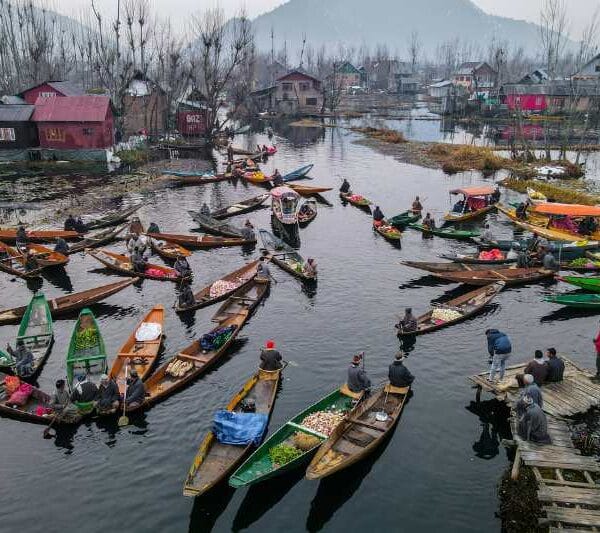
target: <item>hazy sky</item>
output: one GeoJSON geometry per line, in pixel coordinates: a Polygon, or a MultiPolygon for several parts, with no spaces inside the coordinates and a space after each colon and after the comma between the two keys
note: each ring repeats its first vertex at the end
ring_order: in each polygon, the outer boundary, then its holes
{"type": "MultiPolygon", "coordinates": [[[[149,0],[156,11],[163,17],[170,17],[175,24],[184,25],[190,14],[207,7],[220,6],[230,15],[234,14],[242,5],[251,17],[255,16],[285,2],[285,0],[149,0]]],[[[540,7],[545,0],[472,0],[487,12],[509,17],[528,20],[534,22],[538,22],[540,7]]],[[[595,10],[600,8],[600,0],[564,0],[567,4],[570,21],[570,32],[573,37],[577,38],[595,10]]],[[[89,6],[89,0],[50,0],[49,4],[56,10],[68,15],[74,15],[89,6]]],[[[102,10],[111,11],[116,4],[116,0],[95,0],[96,5],[102,10]]]]}

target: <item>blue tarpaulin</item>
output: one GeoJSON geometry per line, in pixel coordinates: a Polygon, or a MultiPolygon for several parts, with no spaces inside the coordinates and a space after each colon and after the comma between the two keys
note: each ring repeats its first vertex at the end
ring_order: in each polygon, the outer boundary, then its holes
{"type": "Polygon", "coordinates": [[[241,445],[247,445],[251,443],[257,445],[260,443],[267,427],[268,418],[267,414],[246,413],[236,413],[224,410],[218,410],[214,417],[213,424],[213,431],[219,442],[224,444],[241,445]]]}

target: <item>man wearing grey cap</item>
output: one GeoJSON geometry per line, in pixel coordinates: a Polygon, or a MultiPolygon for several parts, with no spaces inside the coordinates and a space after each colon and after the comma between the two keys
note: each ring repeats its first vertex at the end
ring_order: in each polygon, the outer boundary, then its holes
{"type": "Polygon", "coordinates": [[[105,374],[102,374],[100,378],[100,384],[98,390],[96,408],[100,413],[113,412],[119,407],[120,401],[120,395],[118,387],[115,381],[105,374]]]}
{"type": "Polygon", "coordinates": [[[525,440],[541,444],[551,444],[551,440],[548,434],[546,416],[540,407],[536,404],[531,396],[525,395],[522,400],[525,407],[524,413],[520,418],[518,422],[518,433],[521,438],[525,440]]]}

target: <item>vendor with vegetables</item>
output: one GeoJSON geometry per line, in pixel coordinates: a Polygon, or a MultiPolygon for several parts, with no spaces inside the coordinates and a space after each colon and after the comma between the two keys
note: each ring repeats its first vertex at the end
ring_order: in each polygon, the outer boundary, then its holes
{"type": "Polygon", "coordinates": [[[192,307],[195,303],[195,297],[192,290],[191,285],[188,280],[183,281],[178,300],[178,306],[181,308],[192,307]]]}
{"type": "Polygon", "coordinates": [[[174,268],[177,272],[181,278],[185,278],[189,277],[192,273],[191,268],[186,258],[179,254],[174,264],[174,268]]]}
{"type": "Polygon", "coordinates": [[[105,374],[102,374],[100,378],[100,383],[96,400],[96,409],[102,413],[114,412],[119,407],[120,401],[120,395],[118,386],[115,381],[105,374]]]}
{"type": "Polygon", "coordinates": [[[412,308],[406,308],[404,317],[396,324],[396,328],[402,333],[411,333],[416,332],[418,328],[417,320],[412,313],[412,308]]]}
{"type": "Polygon", "coordinates": [[[275,342],[272,340],[267,340],[265,344],[265,348],[261,350],[260,361],[260,369],[268,371],[274,371],[278,370],[282,368],[282,357],[280,353],[276,348],[275,342]]]}
{"type": "Polygon", "coordinates": [[[140,380],[136,369],[131,369],[130,375],[127,379],[126,402],[127,409],[134,409],[140,406],[144,401],[146,393],[144,383],[140,380]]]}
{"type": "Polygon", "coordinates": [[[359,393],[363,391],[367,391],[371,386],[371,382],[364,369],[359,367],[363,359],[359,353],[353,357],[350,367],[348,369],[347,384],[350,391],[355,393],[359,393]]]}
{"type": "Polygon", "coordinates": [[[385,218],[384,215],[379,206],[376,206],[373,213],[372,218],[373,216],[373,226],[378,227],[382,225],[385,218]]]}
{"type": "Polygon", "coordinates": [[[395,361],[389,366],[388,377],[391,385],[395,387],[400,387],[402,388],[410,386],[414,380],[414,377],[408,369],[404,366],[403,362],[405,358],[404,354],[401,352],[396,353],[395,361]]]}
{"type": "Polygon", "coordinates": [[[351,188],[349,182],[344,177],[343,182],[339,190],[339,192],[346,195],[351,193],[351,188]]]}
{"type": "Polygon", "coordinates": [[[33,354],[29,348],[24,343],[23,339],[19,338],[16,342],[16,346],[14,350],[7,342],[6,348],[9,355],[13,357],[15,361],[15,373],[19,376],[23,377],[31,374],[33,370],[34,358],[33,354]]]}

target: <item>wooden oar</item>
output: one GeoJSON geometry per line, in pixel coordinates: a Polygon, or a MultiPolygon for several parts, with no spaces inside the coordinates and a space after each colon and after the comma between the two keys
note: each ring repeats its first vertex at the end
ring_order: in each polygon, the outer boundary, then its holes
{"type": "Polygon", "coordinates": [[[118,426],[121,427],[127,426],[129,424],[129,420],[126,414],[126,403],[128,387],[127,381],[128,373],[128,363],[126,363],[125,374],[125,389],[123,401],[123,415],[119,418],[118,422],[118,426]]]}

